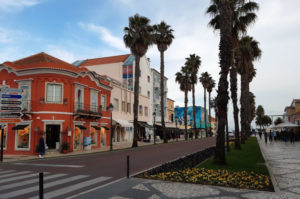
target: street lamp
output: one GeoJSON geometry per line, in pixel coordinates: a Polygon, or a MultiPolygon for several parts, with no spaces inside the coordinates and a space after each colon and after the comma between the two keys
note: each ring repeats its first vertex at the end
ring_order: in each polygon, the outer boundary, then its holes
{"type": "Polygon", "coordinates": [[[178,118],[176,114],[175,118],[176,132],[176,140],[178,143],[178,131],[177,126],[178,118]]]}
{"type": "Polygon", "coordinates": [[[110,151],[114,150],[113,149],[112,138],[113,133],[112,135],[112,116],[113,106],[110,102],[110,104],[107,108],[110,112],[110,120],[111,118],[110,125],[110,151]]]}
{"type": "Polygon", "coordinates": [[[154,120],[153,124],[153,128],[154,140],[154,144],[156,144],[156,140],[155,127],[155,121],[156,113],[156,109],[153,113],[153,122],[154,120]]]}

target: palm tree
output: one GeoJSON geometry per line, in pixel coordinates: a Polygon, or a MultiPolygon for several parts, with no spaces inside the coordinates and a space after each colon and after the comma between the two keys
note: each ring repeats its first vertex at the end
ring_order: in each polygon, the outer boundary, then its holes
{"type": "Polygon", "coordinates": [[[206,138],[208,134],[207,133],[207,118],[206,103],[206,91],[210,83],[210,81],[211,77],[209,73],[205,72],[203,73],[202,73],[200,78],[199,79],[200,83],[201,82],[204,89],[204,120],[205,126],[206,138]]]}
{"type": "Polygon", "coordinates": [[[250,74],[254,71],[255,71],[253,67],[253,61],[260,58],[261,54],[261,50],[258,46],[258,42],[251,37],[249,36],[245,36],[240,39],[239,43],[238,60],[238,68],[237,66],[238,71],[241,76],[241,95],[240,99],[241,105],[241,125],[242,129],[241,134],[242,139],[241,140],[242,143],[245,143],[246,136],[248,131],[250,131],[250,127],[248,115],[249,109],[248,111],[249,103],[249,84],[252,79],[250,74]]]}
{"type": "Polygon", "coordinates": [[[255,104],[255,97],[254,93],[250,92],[249,93],[249,110],[248,114],[249,114],[248,116],[249,120],[249,124],[251,124],[251,123],[255,117],[255,107],[256,109],[255,104]]]}
{"type": "Polygon", "coordinates": [[[165,107],[165,94],[164,90],[165,86],[164,65],[164,53],[170,45],[172,42],[174,38],[173,33],[173,29],[171,29],[169,25],[163,21],[159,24],[153,26],[154,30],[154,41],[157,45],[157,47],[160,53],[160,59],[161,63],[160,67],[161,79],[160,85],[161,83],[161,90],[160,88],[161,94],[161,117],[162,131],[164,143],[167,143],[167,140],[165,126],[164,113],[165,107]]]}
{"type": "MultiPolygon", "coordinates": [[[[241,149],[239,137],[239,124],[238,117],[239,111],[237,103],[237,67],[234,61],[235,55],[238,48],[238,42],[240,34],[245,34],[249,25],[254,22],[257,17],[253,11],[258,10],[259,8],[258,4],[252,1],[238,0],[233,0],[233,12],[232,35],[233,46],[232,55],[232,66],[230,70],[230,81],[231,97],[233,105],[233,112],[235,127],[235,149],[241,149]]],[[[211,4],[207,10],[206,13],[210,14],[213,17],[209,23],[210,26],[216,30],[220,28],[219,20],[220,16],[220,12],[219,8],[220,0],[211,0],[211,4]]]]}
{"type": "Polygon", "coordinates": [[[188,67],[184,66],[182,66],[181,71],[176,73],[175,76],[176,76],[175,81],[179,83],[181,92],[182,91],[184,91],[185,97],[184,103],[185,103],[184,117],[185,131],[185,140],[189,139],[188,138],[187,127],[187,113],[188,95],[188,91],[192,90],[191,89],[191,75],[190,75],[188,67]]]}
{"type": "Polygon", "coordinates": [[[211,94],[212,90],[215,86],[215,81],[211,76],[209,83],[209,87],[208,85],[207,90],[209,94],[209,118],[208,116],[209,120],[209,124],[210,132],[211,134],[211,94]]]}
{"type": "MultiPolygon", "coordinates": [[[[218,84],[217,94],[218,124],[217,132],[216,145],[214,160],[216,164],[222,165],[226,164],[225,155],[224,143],[225,131],[224,133],[225,127],[227,110],[228,98],[229,98],[228,91],[228,83],[227,79],[230,67],[232,64],[232,36],[233,14],[233,0],[219,0],[220,3],[217,5],[219,12],[219,23],[220,35],[219,54],[221,71],[220,72],[220,78],[218,84]]],[[[216,1],[218,0],[214,0],[212,2],[216,1]]]]}
{"type": "Polygon", "coordinates": [[[198,133],[196,133],[196,119],[195,97],[195,84],[197,84],[198,75],[197,75],[201,64],[201,60],[199,56],[195,54],[191,54],[187,59],[186,57],[186,62],[185,64],[189,69],[191,76],[192,89],[193,107],[193,112],[194,126],[194,130],[195,138],[198,138],[198,133]]]}
{"type": "Polygon", "coordinates": [[[126,47],[130,48],[131,53],[135,56],[135,71],[134,94],[134,131],[133,142],[132,147],[137,147],[138,129],[138,116],[139,94],[139,88],[140,66],[140,58],[145,55],[147,51],[149,46],[153,44],[153,27],[149,24],[150,20],[147,18],[136,14],[132,17],[129,17],[129,26],[124,28],[125,33],[123,39],[126,47]]]}
{"type": "Polygon", "coordinates": [[[256,107],[256,113],[255,111],[256,117],[256,125],[259,125],[260,127],[260,132],[262,132],[261,129],[261,127],[263,123],[262,119],[263,120],[264,113],[264,109],[262,105],[258,105],[257,109],[256,107]]]}

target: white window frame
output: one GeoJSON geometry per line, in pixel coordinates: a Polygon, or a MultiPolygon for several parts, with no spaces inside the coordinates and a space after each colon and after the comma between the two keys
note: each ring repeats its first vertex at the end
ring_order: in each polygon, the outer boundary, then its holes
{"type": "Polygon", "coordinates": [[[119,99],[118,98],[114,98],[113,101],[113,106],[114,106],[113,110],[115,111],[119,111],[119,99]],[[115,102],[117,102],[117,106],[116,103],[115,102]]]}
{"type": "Polygon", "coordinates": [[[90,110],[96,112],[98,112],[98,91],[94,90],[91,89],[90,92],[90,110]],[[94,106],[93,102],[93,95],[97,96],[96,97],[96,102],[94,106]]]}
{"type": "MultiPolygon", "coordinates": [[[[64,92],[64,88],[63,84],[64,85],[63,83],[51,82],[46,82],[45,93],[45,103],[52,104],[62,104],[63,102],[63,101],[64,95],[63,97],[64,92]],[[52,85],[50,84],[55,85],[59,85],[61,86],[61,90],[62,94],[61,92],[61,97],[60,102],[52,101],[48,101],[47,95],[48,91],[48,85],[52,85]]],[[[54,92],[55,94],[55,91],[54,92]]]]}
{"type": "Polygon", "coordinates": [[[31,131],[32,133],[31,123],[19,123],[15,125],[28,125],[30,129],[29,134],[28,143],[29,141],[28,148],[18,148],[17,143],[18,134],[17,136],[18,130],[15,130],[15,151],[30,151],[31,147],[31,131]]]}
{"type": "Polygon", "coordinates": [[[107,107],[106,108],[107,104],[106,106],[107,102],[107,95],[101,95],[100,101],[102,109],[102,111],[106,111],[107,107]],[[105,103],[103,106],[102,101],[102,97],[105,97],[105,103]]]}

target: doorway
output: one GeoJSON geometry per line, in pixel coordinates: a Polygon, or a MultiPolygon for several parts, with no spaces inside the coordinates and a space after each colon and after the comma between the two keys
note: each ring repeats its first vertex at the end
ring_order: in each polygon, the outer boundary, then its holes
{"type": "Polygon", "coordinates": [[[60,125],[46,125],[46,144],[48,147],[48,149],[57,149],[59,148],[59,144],[57,148],[57,143],[61,142],[60,141],[60,125]]]}

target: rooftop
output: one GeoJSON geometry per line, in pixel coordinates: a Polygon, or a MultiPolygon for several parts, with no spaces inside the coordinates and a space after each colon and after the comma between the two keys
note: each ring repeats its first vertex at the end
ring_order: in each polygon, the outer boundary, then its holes
{"type": "Polygon", "coordinates": [[[117,63],[122,62],[123,64],[126,60],[130,55],[131,54],[125,54],[127,55],[122,55],[106,57],[90,59],[82,60],[84,61],[80,62],[79,66],[85,67],[90,66],[105,64],[117,63]]]}
{"type": "Polygon", "coordinates": [[[11,62],[8,61],[3,63],[3,64],[8,66],[18,71],[19,70],[31,69],[40,68],[44,68],[55,69],[66,70],[74,72],[88,71],[84,68],[77,68],[70,64],[66,62],[47,54],[47,53],[42,52],[37,54],[30,56],[11,62]]]}

